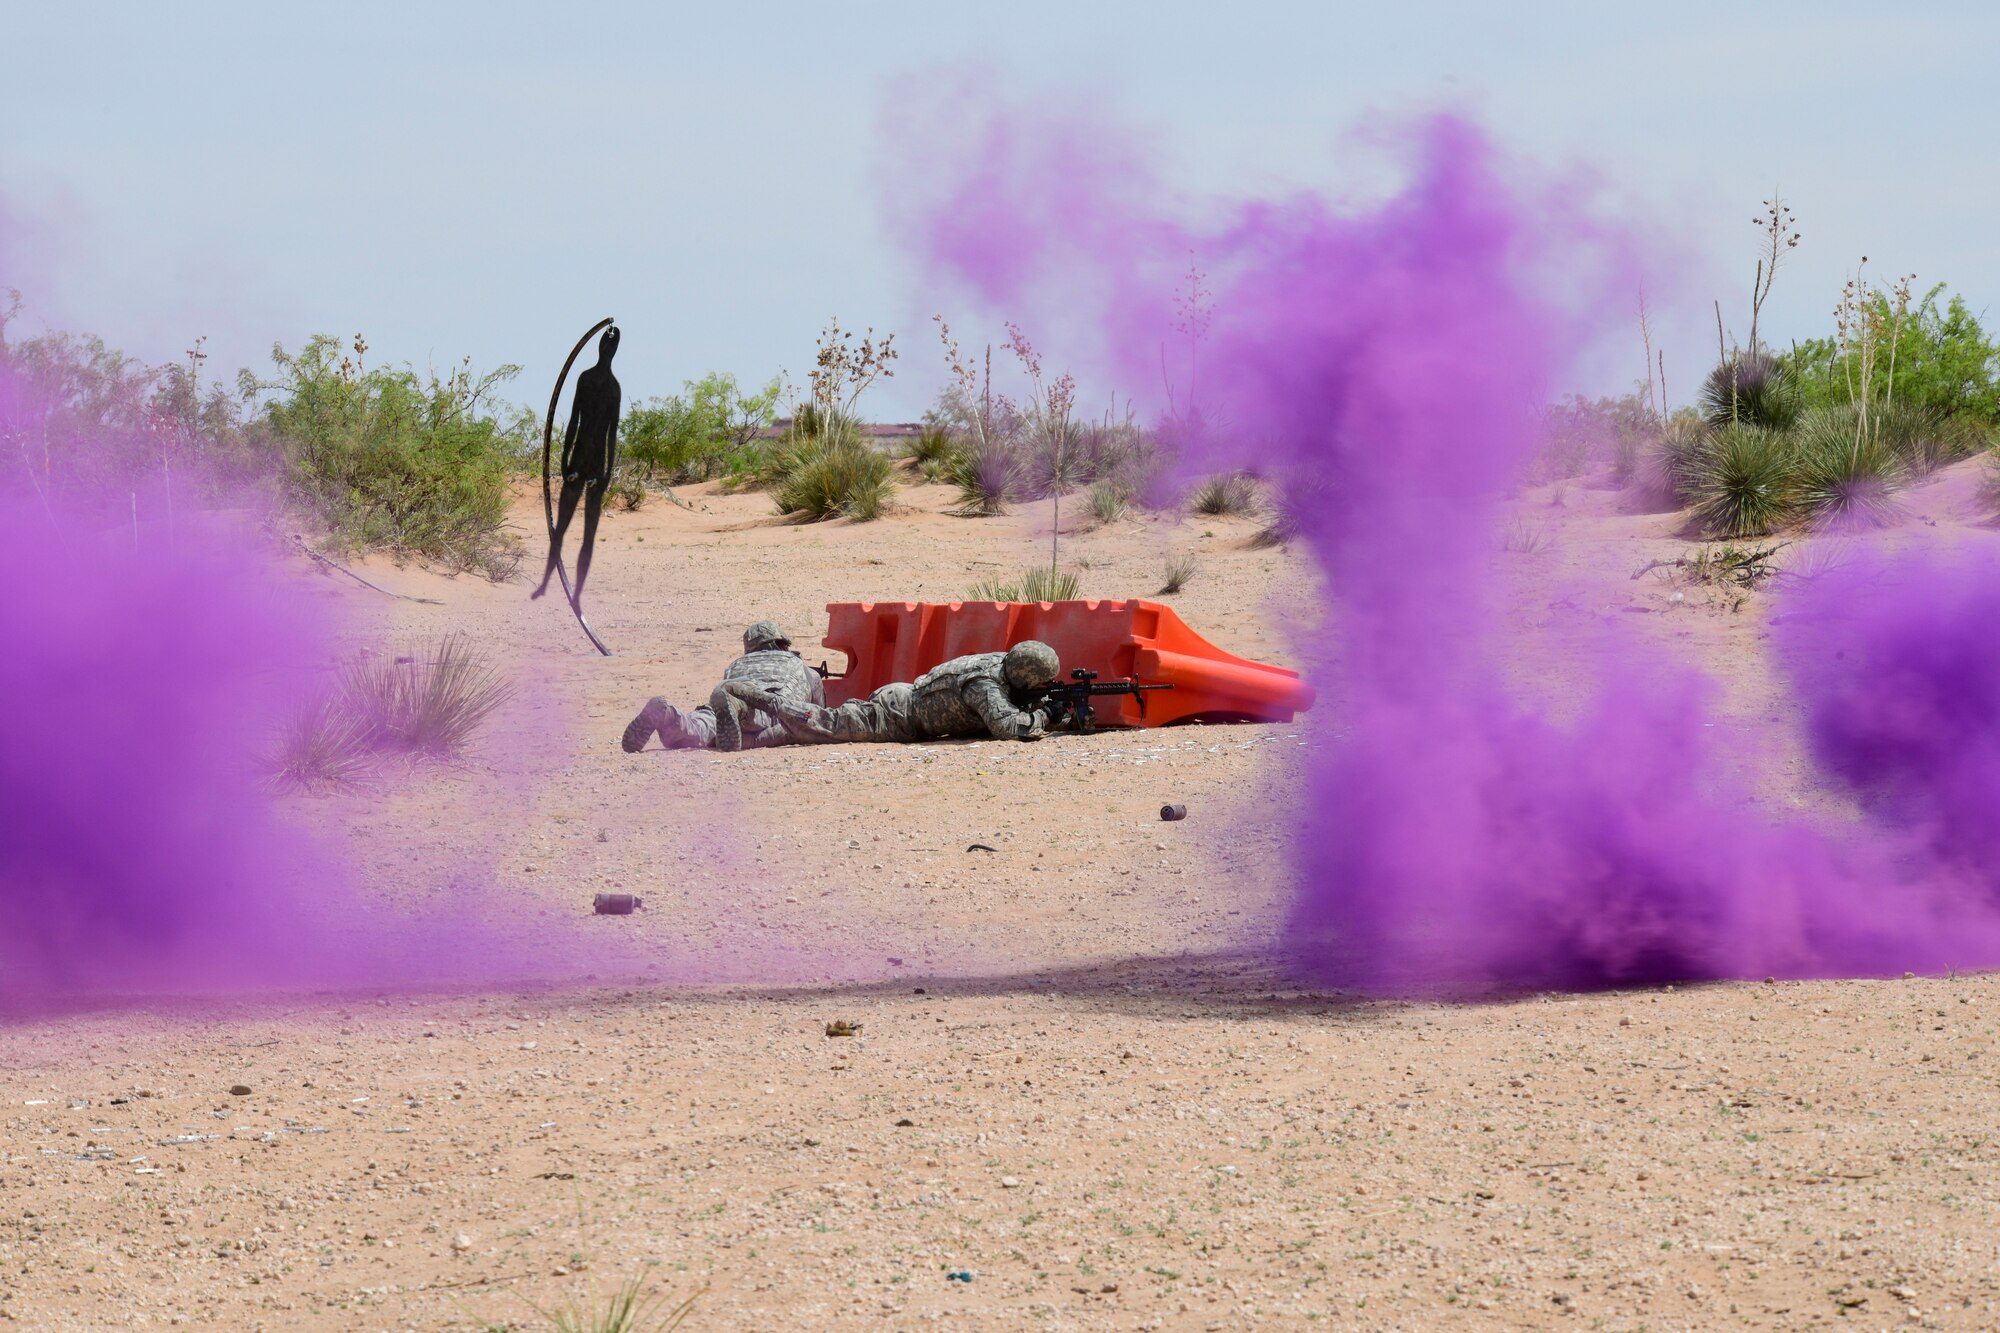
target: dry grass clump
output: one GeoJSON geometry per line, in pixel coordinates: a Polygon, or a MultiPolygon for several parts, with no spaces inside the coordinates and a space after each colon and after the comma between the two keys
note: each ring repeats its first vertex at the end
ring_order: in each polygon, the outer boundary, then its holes
{"type": "Polygon", "coordinates": [[[1006,603],[1015,602],[1030,603],[1075,600],[1079,597],[1080,577],[1076,572],[1038,565],[1026,570],[1012,580],[986,579],[974,585],[967,595],[967,600],[1006,603]]]}
{"type": "Polygon", "coordinates": [[[1200,564],[1199,558],[1192,552],[1177,552],[1169,555],[1165,562],[1163,584],[1155,595],[1171,595],[1180,592],[1198,571],[1200,564]]]}
{"type": "Polygon", "coordinates": [[[461,755],[477,731],[514,691],[496,667],[461,634],[446,635],[429,654],[359,657],[342,668],[332,692],[295,713],[282,730],[275,767],[281,784],[312,792],[352,786],[369,778],[378,759],[392,754],[444,761],[461,755]]]}
{"type": "Polygon", "coordinates": [[[1534,554],[1547,548],[1550,540],[1548,531],[1518,516],[1513,516],[1504,524],[1500,536],[1500,546],[1503,551],[1516,554],[1534,554]]]}

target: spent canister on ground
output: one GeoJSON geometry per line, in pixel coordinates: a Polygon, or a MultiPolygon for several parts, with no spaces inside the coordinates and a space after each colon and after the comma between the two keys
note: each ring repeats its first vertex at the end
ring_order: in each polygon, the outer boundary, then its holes
{"type": "Polygon", "coordinates": [[[1188,813],[1184,804],[1168,804],[1162,806],[1160,812],[1160,820],[1169,822],[1178,821],[1184,819],[1188,813]]]}
{"type": "Polygon", "coordinates": [[[630,894],[615,893],[595,895],[593,906],[595,914],[616,915],[630,914],[641,906],[642,898],[630,894]]]}

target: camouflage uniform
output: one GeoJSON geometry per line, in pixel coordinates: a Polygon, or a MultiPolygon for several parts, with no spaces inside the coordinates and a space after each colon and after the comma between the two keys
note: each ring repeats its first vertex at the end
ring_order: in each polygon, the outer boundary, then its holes
{"type": "MultiPolygon", "coordinates": [[[[666,748],[710,748],[725,738],[733,738],[727,749],[753,748],[787,743],[791,739],[782,724],[767,717],[745,733],[741,720],[743,705],[739,702],[718,714],[717,700],[728,697],[717,690],[710,703],[682,711],[656,696],[627,726],[620,744],[627,753],[639,751],[656,732],[666,748]]],[[[825,705],[823,679],[791,650],[789,637],[772,621],[759,621],[744,632],[744,653],[725,670],[724,682],[743,682],[797,704],[825,705]]]]}
{"type": "Polygon", "coordinates": [[[888,684],[867,697],[831,709],[775,699],[746,683],[727,683],[718,690],[766,715],[777,715],[794,741],[805,743],[874,742],[911,742],[948,737],[986,737],[1038,741],[1053,721],[1053,712],[1039,702],[1039,690],[1059,680],[1059,663],[1053,650],[1037,641],[1028,641],[1005,653],[993,652],[952,659],[922,676],[913,684],[888,684]]]}

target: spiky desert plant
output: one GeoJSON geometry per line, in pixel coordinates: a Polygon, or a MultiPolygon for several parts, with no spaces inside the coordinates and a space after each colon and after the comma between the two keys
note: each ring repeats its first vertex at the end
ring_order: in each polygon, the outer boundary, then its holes
{"type": "Polygon", "coordinates": [[[1710,371],[1700,391],[1700,410],[1705,420],[1716,429],[1732,424],[1784,429],[1794,424],[1800,412],[1799,397],[1791,375],[1784,363],[1761,351],[1744,351],[1731,354],[1710,371]]]}
{"type": "Polygon", "coordinates": [[[1017,453],[1002,443],[991,442],[971,446],[962,451],[953,467],[950,479],[960,492],[955,511],[963,516],[992,516],[1006,513],[1008,505],[1020,498],[1024,485],[1022,465],[1017,453]]]}
{"type": "Polygon", "coordinates": [[[359,657],[343,671],[335,705],[361,728],[369,748],[378,751],[398,751],[446,758],[460,753],[481,724],[512,695],[513,689],[493,663],[477,650],[464,634],[449,634],[429,654],[359,657]]]}
{"type": "Polygon", "coordinates": [[[1131,502],[1131,494],[1122,484],[1114,482],[1100,482],[1091,488],[1089,495],[1089,505],[1093,518],[1100,524],[1114,523],[1126,514],[1131,502]]]}
{"type": "Polygon", "coordinates": [[[1882,523],[1894,517],[1897,507],[1895,496],[1908,472],[1891,439],[1873,423],[1865,422],[1851,409],[1819,409],[1805,415],[1793,437],[1796,460],[1798,501],[1805,513],[1819,523],[1849,522],[1882,523]]]}
{"type": "Polygon", "coordinates": [[[860,442],[830,442],[802,452],[772,494],[779,513],[802,516],[813,522],[846,516],[860,522],[879,518],[893,489],[891,459],[860,442]]]}
{"type": "Polygon", "coordinates": [[[1045,565],[1036,565],[1026,570],[1014,580],[984,580],[974,585],[968,594],[968,599],[979,601],[1036,603],[1075,600],[1079,596],[1080,576],[1074,571],[1052,569],[1045,565]]]}
{"type": "Polygon", "coordinates": [[[922,470],[926,464],[940,464],[949,462],[958,452],[959,446],[952,433],[943,426],[935,424],[926,424],[907,448],[906,455],[922,470]]]}
{"type": "Polygon", "coordinates": [[[1882,439],[1911,473],[1921,476],[1978,453],[1992,441],[1988,430],[1979,421],[1967,415],[1942,411],[1906,399],[1874,407],[1868,414],[1868,429],[1882,439]]]}
{"type": "Polygon", "coordinates": [[[1253,479],[1241,473],[1224,473],[1208,478],[1196,486],[1190,497],[1190,506],[1197,513],[1213,516],[1253,514],[1258,508],[1257,488],[1253,479]]]}
{"type": "Polygon", "coordinates": [[[629,1280],[598,1303],[594,1283],[584,1301],[570,1296],[563,1304],[549,1308],[533,1307],[555,1333],[670,1333],[686,1321],[703,1292],[697,1292],[672,1305],[667,1295],[646,1295],[643,1275],[629,1280]]]}
{"type": "Polygon", "coordinates": [[[1682,491],[1692,506],[1694,521],[1703,532],[1720,537],[1762,536],[1795,517],[1799,509],[1798,482],[1793,454],[1784,435],[1761,427],[1732,424],[1718,431],[1690,455],[1682,491]]]}

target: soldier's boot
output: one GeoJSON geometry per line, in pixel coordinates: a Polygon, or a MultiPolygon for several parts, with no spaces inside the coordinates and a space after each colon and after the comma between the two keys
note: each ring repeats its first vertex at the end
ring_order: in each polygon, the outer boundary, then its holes
{"type": "Polygon", "coordinates": [[[731,694],[725,684],[716,688],[711,694],[710,705],[715,717],[715,749],[724,752],[737,752],[743,749],[743,716],[746,705],[731,694]]]}
{"type": "Polygon", "coordinates": [[[662,732],[662,724],[673,711],[663,698],[655,697],[647,701],[638,714],[626,725],[621,737],[621,749],[627,753],[638,753],[655,734],[661,734],[663,743],[672,744],[662,732]]]}

